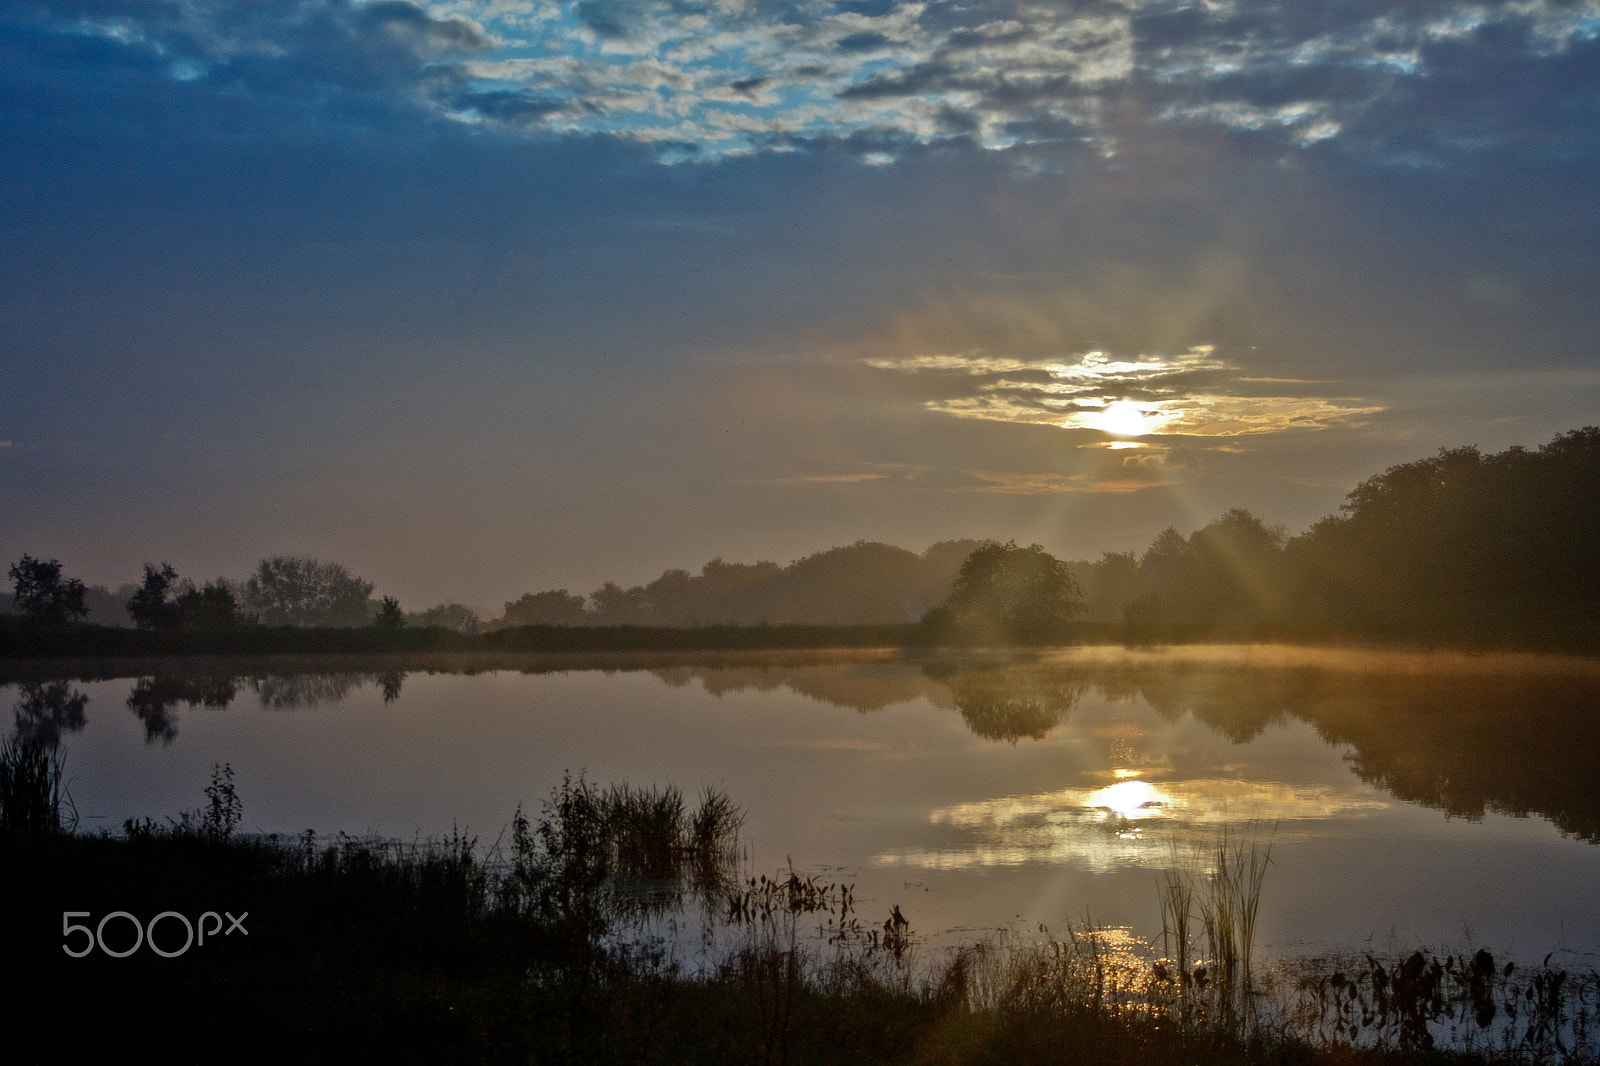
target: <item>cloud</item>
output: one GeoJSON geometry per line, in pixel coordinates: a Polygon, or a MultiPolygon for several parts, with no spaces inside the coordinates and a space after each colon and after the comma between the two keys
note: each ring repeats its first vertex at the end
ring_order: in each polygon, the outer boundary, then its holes
{"type": "Polygon", "coordinates": [[[1283,153],[1332,145],[1378,162],[1424,165],[1537,143],[1547,150],[1592,155],[1596,147],[1597,3],[1456,1],[1407,5],[1341,1],[1286,8],[1263,0],[1201,5],[1179,0],[1039,5],[1010,0],[844,3],[833,0],[430,0],[221,0],[201,5],[110,0],[53,0],[14,8],[0,19],[29,58],[89,78],[120,69],[199,92],[273,96],[336,112],[388,105],[526,136],[601,136],[672,145],[660,150],[709,159],[861,138],[920,146],[955,140],[1014,154],[1030,166],[1040,150],[1120,152],[1140,127],[1213,128],[1283,153]]]}
{"type": "Polygon", "coordinates": [[[1212,346],[1198,346],[1172,356],[1143,355],[1120,357],[1096,350],[1066,359],[1023,360],[979,354],[915,356],[903,359],[871,358],[866,365],[903,374],[942,373],[965,386],[958,395],[926,400],[927,409],[962,418],[1055,426],[1127,437],[1164,436],[1228,437],[1362,424],[1364,418],[1382,411],[1383,407],[1340,398],[1259,394],[1257,386],[1291,382],[1240,375],[1231,363],[1216,356],[1212,346]]]}
{"type": "Polygon", "coordinates": [[[1138,477],[1103,477],[1092,475],[1072,475],[1025,473],[1001,473],[981,471],[973,474],[985,483],[968,490],[983,493],[1002,495],[1048,495],[1060,493],[1097,493],[1121,495],[1171,485],[1173,481],[1138,477]]]}
{"type": "Polygon", "coordinates": [[[777,484],[857,484],[868,481],[882,480],[890,476],[884,473],[866,472],[862,473],[805,475],[785,478],[764,479],[766,483],[777,484]]]}

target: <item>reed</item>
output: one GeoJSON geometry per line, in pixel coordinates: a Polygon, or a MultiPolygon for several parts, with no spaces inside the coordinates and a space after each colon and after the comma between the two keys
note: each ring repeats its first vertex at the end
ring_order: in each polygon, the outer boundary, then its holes
{"type": "Polygon", "coordinates": [[[72,828],[76,822],[75,811],[64,783],[64,753],[36,737],[20,735],[0,741],[0,830],[25,833],[56,832],[72,828]]]}
{"type": "Polygon", "coordinates": [[[1174,991],[1166,998],[1177,1008],[1179,1022],[1186,1025],[1212,1015],[1248,1025],[1257,988],[1253,964],[1260,902],[1276,827],[1262,840],[1253,821],[1239,834],[1225,826],[1209,847],[1183,855],[1174,841],[1170,866],[1158,875],[1157,889],[1164,960],[1152,967],[1160,983],[1171,982],[1174,991]]]}
{"type": "MultiPolygon", "coordinates": [[[[1162,928],[1162,952],[1173,964],[1174,976],[1180,990],[1186,988],[1191,979],[1191,961],[1195,945],[1193,929],[1196,888],[1193,876],[1181,863],[1176,843],[1172,847],[1173,864],[1158,875],[1158,894],[1162,928]]],[[[1162,974],[1168,973],[1163,966],[1162,974]]]]}
{"type": "Polygon", "coordinates": [[[700,851],[729,857],[743,814],[722,793],[706,791],[696,807],[666,788],[600,788],[579,779],[555,789],[542,817],[514,821],[510,856],[459,832],[434,843],[207,833],[203,821],[130,823],[124,835],[49,832],[0,834],[0,867],[23,875],[0,879],[0,912],[20,916],[9,931],[17,1016],[60,1036],[62,1059],[108,1058],[136,1037],[169,1060],[288,1061],[934,1063],[1302,1064],[1306,1066],[1595,1062],[1600,979],[1584,960],[1523,970],[1486,953],[1307,963],[1297,987],[1300,1013],[1267,1019],[1283,986],[1263,979],[1260,1014],[1227,1008],[1238,991],[1222,979],[1177,982],[1197,1008],[1184,1024],[1172,1024],[1173,981],[1155,970],[1163,962],[1205,969],[1227,935],[1241,989],[1254,987],[1246,973],[1271,844],[1228,834],[1163,877],[1167,960],[1118,930],[1082,922],[1061,937],[1006,935],[956,950],[943,966],[916,964],[916,941],[897,907],[883,923],[856,920],[853,891],[794,871],[724,886],[703,922],[730,935],[721,958],[690,972],[639,949],[640,911],[616,903],[633,867],[670,859],[685,886],[700,851]],[[250,914],[250,937],[223,938],[176,959],[67,958],[61,951],[60,914],[65,898],[82,911],[197,914],[216,906],[250,914]]]}

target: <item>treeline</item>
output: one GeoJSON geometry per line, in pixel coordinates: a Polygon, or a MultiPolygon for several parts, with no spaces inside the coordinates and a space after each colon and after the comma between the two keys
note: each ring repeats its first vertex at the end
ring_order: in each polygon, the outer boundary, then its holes
{"type": "Polygon", "coordinates": [[[1169,528],[1139,557],[1109,555],[1098,565],[1103,585],[1127,597],[1122,614],[1129,631],[1158,637],[1194,627],[1274,627],[1375,638],[1415,637],[1508,639],[1532,644],[1592,646],[1600,613],[1600,565],[1594,548],[1600,524],[1600,426],[1562,434],[1535,451],[1516,447],[1490,455],[1471,447],[1441,450],[1436,456],[1396,466],[1357,485],[1336,513],[1294,538],[1238,509],[1186,537],[1169,528]]]}
{"type": "Polygon", "coordinates": [[[920,553],[866,541],[813,554],[790,564],[709,562],[696,574],[678,568],[628,589],[609,581],[586,597],[561,589],[524,594],[491,620],[458,603],[407,613],[393,597],[372,598],[374,586],[337,564],[289,555],[264,559],[244,581],[183,582],[167,564],[145,566],[144,583],[111,593],[62,577],[60,564],[26,557],[12,569],[17,610],[42,627],[59,627],[78,619],[150,630],[210,632],[252,626],[438,628],[465,635],[536,627],[512,644],[571,647],[678,646],[682,641],[653,631],[731,627],[923,626],[915,641],[1045,636],[1107,632],[1139,641],[1223,637],[1511,640],[1538,646],[1591,647],[1600,621],[1600,571],[1593,545],[1600,522],[1600,426],[1562,434],[1542,447],[1485,454],[1466,446],[1391,468],[1352,489],[1339,511],[1295,537],[1239,508],[1186,535],[1169,527],[1141,552],[1108,553],[1096,561],[1059,562],[1035,548],[1005,551],[993,541],[945,540],[920,553]],[[1012,622],[960,621],[962,567],[996,552],[1007,561],[981,594],[1012,622]],[[1036,594],[1016,584],[1031,573],[1050,585],[1050,626],[1021,624],[1036,594]],[[559,637],[560,629],[630,627],[627,639],[559,637]],[[995,601],[995,587],[1012,587],[995,601]]]}
{"type": "MultiPolygon", "coordinates": [[[[1146,640],[1228,636],[1486,639],[1550,646],[1591,647],[1600,617],[1600,570],[1594,543],[1600,528],[1600,426],[1562,433],[1543,447],[1483,454],[1475,446],[1442,450],[1433,457],[1392,467],[1352,489],[1339,510],[1296,537],[1239,508],[1186,535],[1170,527],[1143,550],[1064,563],[1070,587],[1050,568],[1038,572],[1076,607],[1062,612],[1096,632],[1113,625],[1125,639],[1146,640]]],[[[938,543],[919,556],[892,546],[862,542],[807,557],[789,566],[711,562],[697,575],[674,569],[647,585],[624,589],[609,583],[586,599],[561,590],[526,595],[507,606],[496,626],[657,625],[781,623],[882,623],[923,617],[938,634],[949,634],[945,612],[964,562],[995,543],[969,540],[938,543]]]]}
{"type": "Polygon", "coordinates": [[[405,612],[393,596],[373,598],[374,583],[357,576],[341,564],[311,557],[280,555],[265,559],[242,581],[219,577],[201,584],[179,576],[170,563],[145,564],[142,584],[124,584],[114,591],[64,576],[61,562],[24,555],[8,572],[15,586],[11,601],[16,613],[35,627],[52,629],[79,623],[106,628],[132,627],[167,634],[186,631],[209,632],[265,627],[310,629],[436,627],[470,635],[480,628],[479,614],[458,604],[443,604],[423,611],[405,612]]]}
{"type": "Polygon", "coordinates": [[[954,540],[936,543],[920,554],[891,545],[863,541],[813,554],[782,567],[770,561],[742,564],[713,559],[696,575],[682,569],[670,569],[649,584],[623,588],[609,581],[586,598],[561,590],[529,594],[507,604],[495,626],[642,626],[895,624],[919,621],[927,611],[944,602],[965,559],[988,541],[954,540]]]}

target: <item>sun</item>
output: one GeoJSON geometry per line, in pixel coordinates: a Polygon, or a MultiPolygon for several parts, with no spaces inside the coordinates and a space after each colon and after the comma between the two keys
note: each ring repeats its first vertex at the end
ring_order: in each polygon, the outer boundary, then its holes
{"type": "Polygon", "coordinates": [[[1123,781],[1096,791],[1088,797],[1088,805],[1104,809],[1119,817],[1130,819],[1138,819],[1150,816],[1159,808],[1162,797],[1152,785],[1142,780],[1123,781]]]}
{"type": "Polygon", "coordinates": [[[1104,432],[1119,436],[1141,436],[1151,432],[1155,425],[1155,421],[1140,404],[1129,400],[1119,400],[1111,403],[1090,419],[1094,427],[1104,432]]]}

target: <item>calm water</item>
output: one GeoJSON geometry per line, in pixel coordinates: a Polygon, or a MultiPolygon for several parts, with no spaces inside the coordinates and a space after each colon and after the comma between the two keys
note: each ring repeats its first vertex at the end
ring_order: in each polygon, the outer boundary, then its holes
{"type": "Polygon", "coordinates": [[[855,882],[864,918],[898,904],[917,930],[939,940],[1086,919],[1157,936],[1156,871],[1229,830],[1271,841],[1273,862],[1262,897],[1262,947],[1281,956],[1338,948],[1484,945],[1528,959],[1562,948],[1592,959],[1600,941],[1600,666],[1593,662],[1189,647],[1141,652],[1095,649],[1025,657],[904,657],[872,653],[611,659],[604,670],[575,659],[434,660],[390,663],[382,673],[341,670],[335,661],[137,663],[83,668],[76,678],[8,676],[0,706],[16,706],[17,727],[60,736],[76,805],[90,828],[199,806],[214,763],[232,763],[249,830],[429,837],[463,826],[487,843],[501,833],[519,802],[534,811],[567,769],[597,781],[722,786],[749,811],[744,837],[756,869],[797,868],[855,882]]]}

